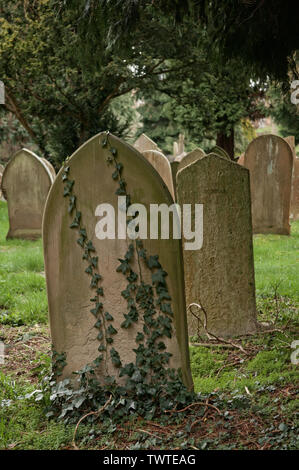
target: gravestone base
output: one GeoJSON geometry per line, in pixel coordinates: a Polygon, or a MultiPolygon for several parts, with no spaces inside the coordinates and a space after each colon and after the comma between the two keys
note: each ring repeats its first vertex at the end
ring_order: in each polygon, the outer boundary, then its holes
{"type": "Polygon", "coordinates": [[[12,239],[18,239],[33,240],[33,241],[38,239],[42,237],[42,233],[41,229],[35,229],[37,230],[31,229],[17,229],[15,230],[9,230],[6,237],[7,240],[12,239]]]}

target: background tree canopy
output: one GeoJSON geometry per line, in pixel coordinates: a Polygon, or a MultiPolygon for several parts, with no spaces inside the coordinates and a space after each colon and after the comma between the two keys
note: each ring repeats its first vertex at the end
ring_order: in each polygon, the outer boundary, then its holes
{"type": "MultiPolygon", "coordinates": [[[[57,166],[81,144],[97,132],[107,129],[121,137],[133,140],[140,132],[147,132],[165,152],[171,153],[173,141],[181,131],[186,134],[189,149],[199,145],[209,150],[216,142],[227,150],[232,158],[242,139],[242,125],[271,112],[276,119],[286,115],[277,109],[278,101],[269,93],[267,100],[273,101],[272,106],[262,107],[271,78],[286,83],[295,72],[293,52],[298,47],[295,22],[297,6],[292,11],[279,1],[205,1],[113,0],[44,0],[40,1],[0,0],[0,76],[6,86],[6,105],[1,107],[0,126],[8,126],[10,121],[4,118],[10,112],[25,131],[27,140],[57,166]]],[[[288,127],[293,130],[297,126],[295,110],[290,110],[288,127]]],[[[7,133],[19,139],[20,129],[14,125],[7,133]]],[[[7,132],[1,129],[2,141],[7,132]]]]}

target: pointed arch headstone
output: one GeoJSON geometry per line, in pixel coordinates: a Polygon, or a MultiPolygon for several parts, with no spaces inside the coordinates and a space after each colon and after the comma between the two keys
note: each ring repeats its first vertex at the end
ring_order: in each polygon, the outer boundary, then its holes
{"type": "Polygon", "coordinates": [[[153,150],[161,152],[161,151],[157,144],[145,134],[141,134],[135,142],[134,144],[134,148],[135,148],[141,153],[145,152],[143,151],[153,150]]]}
{"type": "Polygon", "coordinates": [[[35,239],[41,237],[43,211],[48,193],[53,182],[53,178],[49,169],[43,160],[30,150],[22,149],[11,158],[5,167],[2,178],[1,186],[3,194],[6,199],[8,204],[9,228],[7,238],[35,239]]]}
{"type": "Polygon", "coordinates": [[[292,178],[293,156],[290,145],[282,138],[278,136],[269,134],[260,136],[253,140],[246,149],[244,163],[245,167],[250,170],[250,176],[252,207],[253,233],[269,233],[285,235],[290,235],[290,227],[289,220],[291,193],[292,178]]]}
{"type": "Polygon", "coordinates": [[[174,189],[172,177],[171,165],[169,161],[166,156],[162,153],[154,150],[149,150],[147,151],[143,151],[142,154],[151,164],[159,174],[165,183],[174,200],[175,198],[174,189]]]}
{"type": "MultiPolygon", "coordinates": [[[[92,362],[98,355],[98,341],[94,318],[90,311],[93,305],[91,301],[90,279],[85,270],[87,264],[82,259],[82,250],[78,244],[76,230],[71,230],[67,198],[63,198],[64,188],[62,169],[57,176],[49,195],[46,205],[43,226],[44,251],[51,334],[55,351],[66,353],[66,366],[61,377],[71,377],[73,372],[92,362]]],[[[98,239],[94,230],[99,220],[95,213],[100,204],[110,204],[114,209],[116,214],[123,211],[123,205],[118,206],[117,183],[112,177],[113,169],[108,163],[111,156],[107,147],[103,147],[103,142],[107,137],[106,133],[101,133],[88,141],[73,154],[67,163],[76,198],[76,210],[81,212],[82,221],[98,257],[99,272],[102,276],[100,284],[103,289],[103,309],[113,315],[113,326],[116,330],[113,346],[118,351],[122,364],[135,363],[136,357],[134,350],[138,347],[136,332],[142,331],[143,325],[140,320],[127,329],[121,326],[127,313],[127,302],[122,295],[128,284],[127,276],[116,270],[133,240],[118,237],[118,222],[116,222],[116,239],[98,239]]],[[[188,387],[192,387],[189,359],[182,257],[180,240],[145,239],[143,243],[149,255],[158,255],[163,268],[167,273],[167,284],[171,296],[175,330],[171,338],[165,338],[166,351],[172,354],[169,366],[182,370],[183,380],[188,387]]],[[[150,204],[173,204],[172,197],[162,180],[153,168],[137,150],[110,134],[109,143],[117,152],[117,163],[123,165],[122,176],[126,182],[126,188],[131,197],[131,203],[143,204],[148,210],[150,204]]],[[[115,376],[117,381],[121,381],[119,370],[110,359],[111,347],[109,346],[105,361],[98,366],[97,375],[102,381],[108,374],[115,376]]],[[[134,256],[133,264],[135,270],[147,280],[148,273],[140,260],[141,266],[134,256]]]]}
{"type": "MultiPolygon", "coordinates": [[[[252,233],[250,201],[249,171],[236,163],[230,161],[215,154],[209,154],[185,167],[177,173],[177,195],[180,206],[184,204],[203,204],[203,244],[201,249],[194,251],[184,250],[185,284],[187,306],[193,303],[201,304],[207,315],[207,328],[209,332],[222,337],[229,337],[253,333],[256,329],[256,315],[252,233]]],[[[192,314],[188,312],[188,327],[190,335],[197,335],[198,327],[202,333],[201,326],[192,314]]],[[[192,216],[192,226],[194,231],[194,210],[192,216]]],[[[200,316],[204,324],[204,318],[201,311],[200,316]]]]}

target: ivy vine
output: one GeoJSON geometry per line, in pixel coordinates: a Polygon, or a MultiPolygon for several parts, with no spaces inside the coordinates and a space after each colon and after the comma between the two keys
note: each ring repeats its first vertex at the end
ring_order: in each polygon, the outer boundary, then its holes
{"type": "MultiPolygon", "coordinates": [[[[69,228],[78,232],[77,244],[82,248],[82,259],[87,265],[85,272],[90,278],[91,301],[92,305],[90,312],[95,318],[94,326],[97,330],[98,348],[99,354],[93,362],[77,372],[80,385],[79,389],[71,391],[70,383],[68,379],[58,383],[51,390],[52,403],[47,413],[51,417],[60,406],[62,418],[76,416],[80,411],[97,408],[105,403],[108,394],[113,394],[113,399],[105,411],[113,418],[124,416],[129,412],[151,418],[162,411],[179,404],[186,405],[194,395],[186,389],[182,382],[180,371],[169,367],[171,355],[167,350],[165,338],[171,339],[174,333],[173,326],[173,313],[171,305],[171,299],[166,282],[167,274],[160,263],[158,255],[148,255],[141,239],[132,240],[127,249],[116,270],[126,278],[127,286],[120,294],[127,301],[127,310],[120,328],[128,329],[134,324],[139,327],[136,335],[135,362],[123,364],[118,351],[114,346],[114,340],[118,332],[113,324],[113,315],[105,309],[103,300],[104,292],[102,285],[103,278],[99,271],[100,259],[83,223],[84,218],[80,212],[77,197],[74,192],[75,182],[71,177],[71,169],[67,160],[64,165],[62,175],[64,186],[63,196],[69,200],[68,211],[73,218],[69,228]],[[119,371],[119,376],[124,378],[124,385],[119,385],[113,376],[108,375],[107,367],[108,353],[113,364],[119,371]],[[106,371],[105,384],[100,384],[96,377],[96,369],[104,360],[106,371]],[[146,271],[151,275],[143,276],[146,271]],[[151,280],[146,282],[145,277],[151,280]]],[[[131,204],[131,197],[127,190],[127,184],[123,176],[124,166],[118,159],[118,151],[110,142],[108,131],[103,137],[100,145],[108,151],[107,164],[112,167],[112,178],[117,184],[115,195],[126,197],[126,208],[131,204]]],[[[62,367],[66,364],[64,355],[55,354],[62,360],[62,367]]],[[[127,223],[133,219],[128,217],[127,223]]],[[[61,366],[58,371],[61,375],[61,366]]],[[[53,371],[55,373],[55,361],[53,371]]]]}

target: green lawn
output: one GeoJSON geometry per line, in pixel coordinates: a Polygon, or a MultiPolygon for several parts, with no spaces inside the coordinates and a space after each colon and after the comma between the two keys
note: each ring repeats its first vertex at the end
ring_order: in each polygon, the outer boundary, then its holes
{"type": "Polygon", "coordinates": [[[295,221],[291,227],[291,236],[267,235],[254,235],[254,255],[255,267],[256,287],[257,295],[264,294],[268,295],[275,290],[276,285],[279,293],[284,296],[288,296],[299,301],[299,221],[295,221]]]}
{"type": "MultiPolygon", "coordinates": [[[[299,339],[298,318],[299,292],[299,221],[292,225],[292,236],[258,235],[254,237],[254,248],[257,302],[259,313],[259,321],[274,322],[273,329],[281,330],[249,337],[236,339],[237,343],[242,345],[247,354],[234,347],[216,347],[194,346],[190,348],[192,372],[196,391],[201,402],[208,400],[222,412],[221,418],[211,409],[205,411],[205,416],[200,425],[191,430],[189,421],[195,422],[199,415],[186,415],[181,413],[172,426],[162,417],[159,423],[139,421],[127,421],[124,426],[114,426],[110,421],[101,423],[86,422],[80,425],[77,438],[80,448],[137,449],[163,449],[183,448],[214,449],[297,448],[296,419],[298,415],[298,367],[290,362],[291,349],[290,345],[294,339],[299,339]]],[[[50,365],[50,342],[47,322],[47,304],[41,241],[35,242],[5,239],[8,228],[6,203],[0,202],[0,338],[8,347],[8,358],[0,371],[0,449],[52,449],[71,448],[74,424],[46,420],[43,411],[43,405],[24,396],[38,387],[38,380],[48,372],[50,365]]]]}

